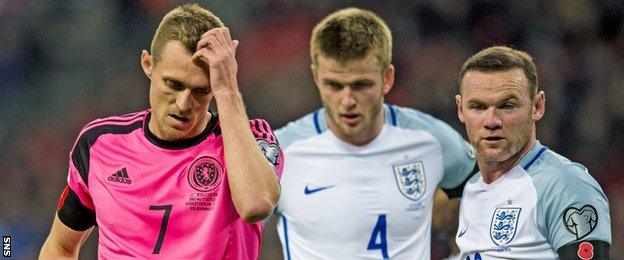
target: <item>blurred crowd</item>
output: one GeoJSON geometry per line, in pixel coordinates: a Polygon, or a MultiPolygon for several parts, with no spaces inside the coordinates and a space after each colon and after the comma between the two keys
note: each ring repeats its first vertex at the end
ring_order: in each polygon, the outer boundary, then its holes
{"type": "MultiPolygon", "coordinates": [[[[461,132],[453,96],[458,92],[457,75],[464,60],[482,48],[501,43],[525,50],[534,56],[538,69],[539,85],[546,93],[546,115],[538,124],[538,138],[546,145],[573,160],[584,164],[605,190],[610,203],[613,239],[611,250],[614,259],[624,259],[624,2],[617,0],[529,0],[519,1],[463,0],[409,1],[213,0],[198,2],[218,15],[241,43],[238,50],[239,81],[250,116],[266,118],[275,130],[288,122],[319,107],[320,103],[310,72],[309,39],[312,28],[323,16],[339,8],[353,6],[373,10],[387,21],[394,35],[393,62],[397,70],[395,87],[387,97],[387,102],[419,109],[443,119],[461,132]]],[[[94,118],[142,110],[147,107],[148,82],[140,69],[139,58],[141,50],[149,48],[151,37],[164,13],[182,1],[116,0],[0,0],[0,174],[0,233],[13,237],[13,254],[16,259],[33,259],[49,230],[57,202],[66,182],[68,154],[81,127],[94,118]]],[[[444,230],[434,230],[433,259],[440,259],[448,253],[444,230]]],[[[265,242],[263,259],[275,259],[281,255],[279,243],[272,238],[265,242]]],[[[95,258],[96,236],[92,235],[81,257],[87,259],[95,258]]]]}

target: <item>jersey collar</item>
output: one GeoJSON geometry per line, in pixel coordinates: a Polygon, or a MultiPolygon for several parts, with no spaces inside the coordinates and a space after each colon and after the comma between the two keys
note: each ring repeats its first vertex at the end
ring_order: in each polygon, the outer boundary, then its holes
{"type": "Polygon", "coordinates": [[[176,150],[188,148],[200,143],[208,137],[213,131],[218,120],[218,116],[216,112],[208,111],[212,116],[205,129],[198,135],[194,137],[187,139],[176,141],[171,141],[163,140],[159,138],[150,131],[148,125],[150,119],[151,113],[151,109],[145,117],[145,120],[143,126],[144,134],[147,140],[158,147],[167,149],[176,150]]]}
{"type": "Polygon", "coordinates": [[[524,170],[528,170],[543,153],[544,152],[549,149],[547,147],[542,145],[538,140],[536,140],[532,148],[525,155],[520,161],[519,166],[521,166],[524,170]]]}

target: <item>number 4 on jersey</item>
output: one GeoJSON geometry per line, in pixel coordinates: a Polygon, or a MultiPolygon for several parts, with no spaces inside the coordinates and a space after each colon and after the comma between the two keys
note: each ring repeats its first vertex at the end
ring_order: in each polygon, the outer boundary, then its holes
{"type": "Polygon", "coordinates": [[[382,255],[384,259],[388,259],[389,257],[388,255],[386,233],[386,214],[381,214],[378,218],[375,226],[371,235],[368,245],[367,250],[381,250],[382,255]]]}

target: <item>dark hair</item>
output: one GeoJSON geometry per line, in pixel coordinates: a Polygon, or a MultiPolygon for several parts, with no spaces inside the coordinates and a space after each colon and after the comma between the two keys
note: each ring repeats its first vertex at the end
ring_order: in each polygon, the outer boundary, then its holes
{"type": "Polygon", "coordinates": [[[529,83],[531,100],[536,96],[538,89],[538,80],[536,68],[532,58],[528,53],[505,46],[493,46],[480,51],[468,59],[463,65],[459,77],[460,92],[462,80],[466,72],[472,70],[487,72],[500,71],[506,71],[514,69],[521,68],[529,83]]]}

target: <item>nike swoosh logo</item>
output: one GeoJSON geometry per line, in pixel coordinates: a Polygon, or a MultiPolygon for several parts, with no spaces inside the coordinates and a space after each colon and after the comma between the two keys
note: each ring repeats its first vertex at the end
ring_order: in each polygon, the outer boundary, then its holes
{"type": "Polygon", "coordinates": [[[467,231],[468,227],[465,228],[465,229],[461,231],[458,235],[458,238],[463,236],[467,231]]]}
{"type": "Polygon", "coordinates": [[[310,188],[307,184],[304,190],[304,194],[307,195],[309,195],[320,191],[334,187],[334,185],[322,187],[316,188],[310,188]]]}

